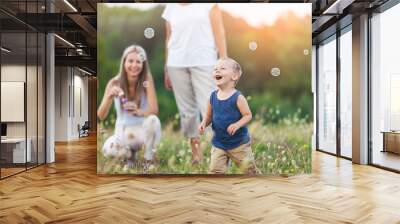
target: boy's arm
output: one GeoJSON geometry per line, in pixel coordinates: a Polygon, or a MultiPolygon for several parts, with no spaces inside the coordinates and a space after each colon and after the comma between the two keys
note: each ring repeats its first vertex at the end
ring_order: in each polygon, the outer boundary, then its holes
{"type": "Polygon", "coordinates": [[[247,101],[243,95],[239,95],[238,99],[237,104],[239,110],[242,115],[242,117],[240,120],[236,122],[239,127],[243,127],[244,126],[250,122],[252,118],[252,113],[250,109],[247,101]]]}
{"type": "Polygon", "coordinates": [[[237,105],[240,112],[242,116],[242,118],[238,121],[228,126],[227,131],[230,135],[234,135],[236,132],[236,131],[250,122],[252,118],[252,114],[247,102],[243,95],[239,95],[237,102],[237,105]]]}

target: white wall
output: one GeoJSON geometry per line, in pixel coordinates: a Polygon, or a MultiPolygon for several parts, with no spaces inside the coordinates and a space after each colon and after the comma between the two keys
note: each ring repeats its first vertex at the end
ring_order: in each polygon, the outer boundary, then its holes
{"type": "Polygon", "coordinates": [[[85,121],[88,121],[88,78],[86,77],[80,76],[84,73],[82,73],[78,70],[74,70],[74,81],[73,83],[74,89],[72,98],[74,99],[74,104],[73,102],[74,107],[73,110],[72,128],[73,126],[71,135],[76,136],[78,136],[78,130],[77,128],[78,124],[83,125],[85,121]],[[78,71],[78,76],[77,74],[78,71]]]}
{"type": "Polygon", "coordinates": [[[75,68],[69,67],[56,67],[56,81],[55,106],[56,132],[55,141],[66,141],[73,140],[78,138],[78,124],[83,125],[88,119],[88,78],[83,76],[81,72],[75,68]]]}
{"type": "Polygon", "coordinates": [[[66,67],[56,67],[55,70],[55,141],[68,141],[68,127],[67,123],[69,114],[68,113],[68,99],[69,101],[68,90],[69,83],[68,68],[66,67]]]}

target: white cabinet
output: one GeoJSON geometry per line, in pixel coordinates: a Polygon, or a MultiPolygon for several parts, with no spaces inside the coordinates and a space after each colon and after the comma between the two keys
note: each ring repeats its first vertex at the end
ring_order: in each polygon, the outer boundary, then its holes
{"type": "Polygon", "coordinates": [[[27,149],[25,152],[25,139],[23,138],[6,138],[8,139],[3,139],[1,140],[1,144],[6,145],[6,143],[8,147],[12,147],[12,158],[13,158],[12,162],[15,163],[20,163],[31,162],[32,160],[32,155],[31,151],[32,146],[32,142],[30,138],[27,139],[27,149]],[[27,160],[27,161],[24,160],[28,159],[27,160]]]}

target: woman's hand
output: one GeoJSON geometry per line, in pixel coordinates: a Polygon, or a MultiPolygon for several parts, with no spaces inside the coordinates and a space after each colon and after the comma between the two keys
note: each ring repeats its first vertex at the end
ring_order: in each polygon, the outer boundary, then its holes
{"type": "Polygon", "coordinates": [[[111,99],[115,97],[123,96],[124,94],[123,90],[118,86],[113,86],[107,91],[106,95],[108,99],[111,99]]]}
{"type": "Polygon", "coordinates": [[[123,90],[120,88],[120,84],[118,78],[117,80],[117,76],[112,79],[108,81],[103,97],[102,101],[97,111],[98,118],[102,120],[106,118],[113,101],[113,98],[117,96],[123,96],[124,94],[123,90]]]}
{"type": "Polygon", "coordinates": [[[135,116],[142,117],[146,116],[145,115],[144,111],[141,110],[137,108],[138,109],[135,109],[129,113],[135,116]]]}
{"type": "Polygon", "coordinates": [[[127,101],[126,103],[122,104],[122,108],[129,113],[131,113],[136,110],[138,109],[138,108],[136,103],[132,101],[127,101]]]}
{"type": "Polygon", "coordinates": [[[240,129],[240,125],[238,123],[234,123],[230,125],[229,125],[227,129],[228,134],[233,135],[234,135],[237,130],[240,129]]]}
{"type": "Polygon", "coordinates": [[[172,90],[172,84],[167,71],[167,67],[165,65],[164,72],[164,84],[166,89],[168,90],[172,90]]]}
{"type": "Polygon", "coordinates": [[[129,114],[133,116],[138,116],[140,117],[145,116],[145,112],[138,108],[137,104],[136,103],[132,101],[127,101],[129,102],[124,103],[122,106],[125,111],[129,114]]]}

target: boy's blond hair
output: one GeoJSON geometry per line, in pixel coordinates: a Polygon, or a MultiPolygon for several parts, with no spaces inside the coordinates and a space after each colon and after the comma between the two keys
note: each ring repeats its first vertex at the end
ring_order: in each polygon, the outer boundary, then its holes
{"type": "Polygon", "coordinates": [[[223,58],[219,60],[224,61],[228,61],[230,62],[232,66],[232,70],[237,74],[239,75],[239,79],[237,80],[235,80],[235,86],[236,86],[239,80],[242,75],[242,69],[239,63],[233,59],[228,57],[229,58],[223,58]]]}

